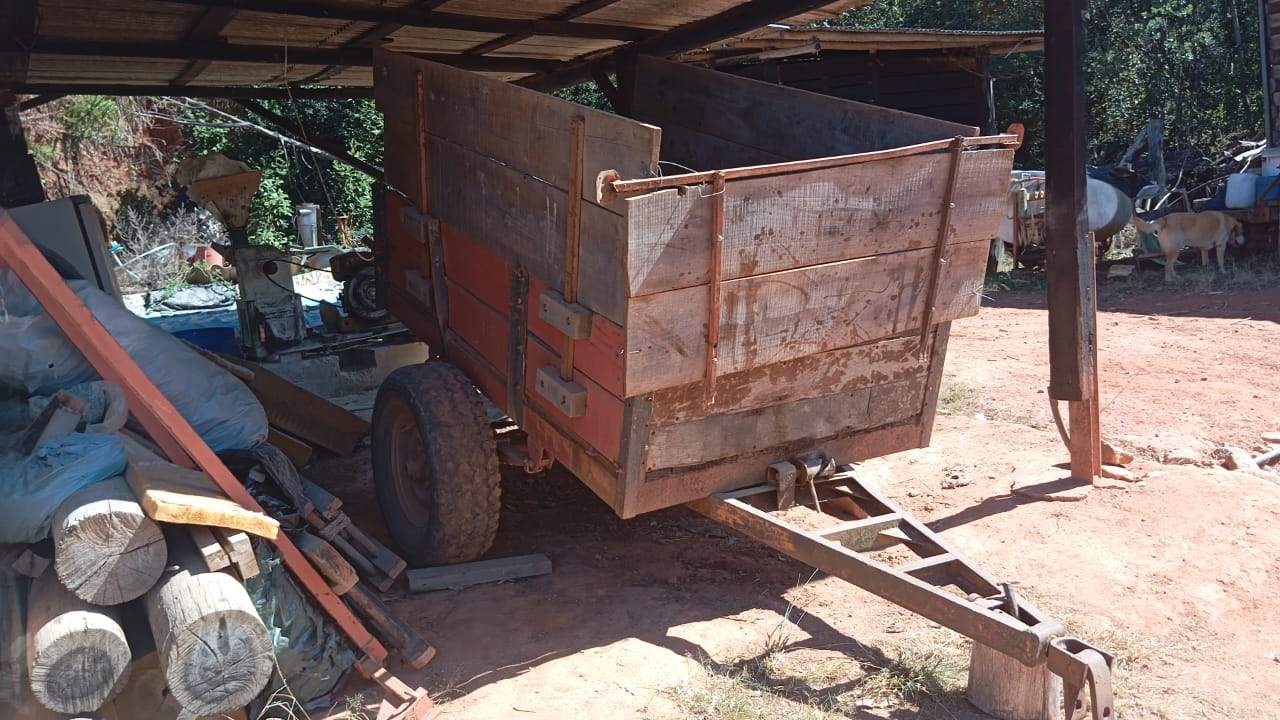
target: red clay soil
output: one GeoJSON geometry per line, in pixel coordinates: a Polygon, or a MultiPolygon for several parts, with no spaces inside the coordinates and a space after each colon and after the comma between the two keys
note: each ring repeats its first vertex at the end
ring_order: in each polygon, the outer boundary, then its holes
{"type": "MultiPolygon", "coordinates": [[[[1118,654],[1118,718],[1280,718],[1280,634],[1275,623],[1280,614],[1280,475],[1254,475],[1211,467],[1212,447],[1225,443],[1256,449],[1261,431],[1279,430],[1280,290],[1203,295],[1152,294],[1104,304],[1099,319],[1103,435],[1139,453],[1131,469],[1142,482],[1111,490],[1096,489],[1082,502],[1054,503],[1011,496],[1010,485],[1059,481],[1067,457],[1047,409],[1047,323],[1040,294],[1002,293],[990,299],[979,317],[955,323],[948,360],[948,397],[968,398],[939,417],[931,447],[865,463],[864,474],[997,576],[1010,579],[1043,610],[1118,654]],[[1180,455],[1205,466],[1160,464],[1180,455]]],[[[799,659],[837,671],[805,675],[805,694],[826,704],[837,718],[983,718],[958,694],[911,703],[867,700],[858,694],[855,679],[901,647],[945,647],[962,654],[963,641],[936,626],[679,508],[623,522],[572,478],[553,473],[540,478],[510,477],[504,483],[504,516],[492,557],[541,552],[554,559],[552,575],[465,590],[389,596],[392,607],[429,637],[440,653],[423,671],[398,670],[442,700],[445,718],[646,718],[727,717],[689,708],[686,686],[713,672],[748,667],[772,645],[799,659]]],[[[363,457],[312,472],[346,499],[357,521],[372,529],[378,520],[363,457]]]]}

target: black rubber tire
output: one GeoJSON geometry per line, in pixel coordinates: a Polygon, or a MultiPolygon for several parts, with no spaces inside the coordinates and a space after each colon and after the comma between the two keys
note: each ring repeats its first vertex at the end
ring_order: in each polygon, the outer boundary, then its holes
{"type": "Polygon", "coordinates": [[[395,369],[380,385],[373,412],[372,461],[376,491],[388,530],[405,559],[414,567],[473,561],[484,554],[494,542],[500,514],[500,477],[494,437],[480,393],[459,369],[441,361],[395,369]],[[408,464],[404,457],[417,458],[408,464]]]}

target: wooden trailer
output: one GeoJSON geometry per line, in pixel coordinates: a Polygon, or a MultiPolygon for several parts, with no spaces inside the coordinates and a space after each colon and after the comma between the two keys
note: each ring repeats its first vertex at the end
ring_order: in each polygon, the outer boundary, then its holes
{"type": "Polygon", "coordinates": [[[1109,656],[1078,641],[872,487],[861,483],[852,462],[929,444],[951,321],[977,313],[988,249],[1003,216],[1017,135],[978,137],[978,129],[641,56],[619,66],[618,85],[604,83],[617,116],[452,68],[380,50],[375,52],[375,97],[385,119],[387,190],[375,254],[390,310],[427,341],[437,361],[392,372],[378,392],[373,421],[375,483],[388,528],[407,556],[423,565],[471,560],[488,549],[498,525],[498,458],[533,471],[561,462],[624,518],[681,504],[975,639],[970,698],[987,710],[1013,706],[1020,717],[1048,717],[1058,708],[1057,677],[1074,715],[1088,685],[1095,719],[1110,717],[1109,656]],[[480,393],[520,426],[495,447],[492,417],[480,393]]]}
{"type": "Polygon", "coordinates": [[[379,51],[375,70],[377,102],[385,116],[386,180],[405,195],[387,193],[382,260],[390,309],[526,431],[531,463],[554,458],[578,476],[623,518],[760,482],[771,462],[821,447],[843,463],[928,445],[950,321],[977,313],[988,244],[1001,219],[1015,142],[1008,136],[978,139],[976,128],[766,84],[644,56],[619,89],[632,120],[436,64],[379,51]],[[616,192],[597,178],[609,170],[621,179],[648,179],[641,191],[616,192]],[[707,176],[686,173],[744,166],[707,176]]]}

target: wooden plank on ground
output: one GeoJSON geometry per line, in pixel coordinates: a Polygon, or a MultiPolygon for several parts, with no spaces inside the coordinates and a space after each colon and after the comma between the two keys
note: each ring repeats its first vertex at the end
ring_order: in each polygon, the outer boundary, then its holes
{"type": "Polygon", "coordinates": [[[548,574],[552,572],[552,562],[544,553],[479,561],[439,567],[409,570],[406,574],[411,592],[422,592],[448,589],[457,590],[476,585],[548,574]]]}
{"type": "Polygon", "coordinates": [[[279,534],[279,521],[264,514],[247,509],[227,497],[205,472],[180,467],[162,460],[139,442],[125,434],[120,434],[128,454],[128,464],[125,476],[134,495],[148,516],[157,521],[182,524],[214,526],[239,530],[274,540],[279,534]]]}
{"type": "MultiPolygon", "coordinates": [[[[930,280],[931,249],[914,250],[723,282],[718,368],[723,375],[907,333],[920,327],[930,280]]],[[[626,393],[627,397],[698,381],[703,377],[709,299],[705,287],[697,286],[633,299],[629,302],[626,393]]],[[[989,244],[986,240],[953,246],[940,273],[934,321],[940,323],[977,313],[989,244]]]]}
{"type": "Polygon", "coordinates": [[[714,415],[654,429],[649,438],[645,462],[648,469],[690,466],[721,459],[735,457],[809,440],[889,425],[920,415],[926,379],[920,377],[871,387],[858,387],[831,395],[786,403],[746,412],[714,415]]]}
{"type": "Polygon", "coordinates": [[[798,358],[720,377],[717,381],[717,394],[711,406],[706,405],[704,387],[701,381],[653,392],[651,423],[656,426],[674,424],[714,414],[740,412],[834,393],[922,376],[929,370],[928,359],[920,357],[918,336],[905,336],[798,358]]]}
{"type": "Polygon", "coordinates": [[[282,451],[294,466],[299,468],[304,467],[309,463],[313,453],[313,448],[309,445],[295,437],[275,427],[269,427],[267,439],[269,443],[282,451]]]}
{"type": "MultiPolygon", "coordinates": [[[[936,245],[942,218],[941,205],[949,178],[949,154],[927,154],[781,176],[731,180],[726,185],[725,229],[720,278],[726,280],[936,245]]],[[[663,190],[625,200],[628,233],[627,278],[629,295],[636,296],[707,283],[709,273],[712,199],[705,187],[663,190]]],[[[957,244],[994,238],[1007,209],[1007,186],[1014,150],[974,150],[962,154],[948,243],[957,244]]]]}
{"type": "Polygon", "coordinates": [[[679,125],[794,160],[823,157],[903,146],[962,135],[977,136],[978,128],[757,81],[643,55],[638,59],[634,105],[636,117],[660,126],[679,125]]]}
{"type": "MultiPolygon", "coordinates": [[[[534,174],[561,190],[569,188],[570,118],[576,115],[585,118],[586,136],[583,176],[593,180],[603,170],[615,169],[629,177],[644,177],[656,173],[661,129],[609,113],[569,103],[550,95],[489,79],[474,73],[381,49],[375,49],[375,98],[391,132],[416,127],[415,89],[417,74],[421,72],[426,91],[423,97],[427,132],[486,155],[524,173],[534,174]]],[[[385,161],[388,180],[411,198],[417,196],[417,158],[411,153],[389,153],[385,161]]],[[[582,197],[594,202],[594,182],[588,182],[582,197]]],[[[423,208],[434,213],[440,208],[423,208]]]]}

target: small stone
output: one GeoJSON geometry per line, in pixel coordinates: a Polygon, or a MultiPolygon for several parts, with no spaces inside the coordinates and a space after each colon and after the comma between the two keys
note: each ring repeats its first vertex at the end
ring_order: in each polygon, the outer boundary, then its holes
{"type": "Polygon", "coordinates": [[[1103,464],[1101,468],[1101,475],[1105,478],[1119,480],[1126,482],[1134,483],[1138,481],[1136,477],[1128,469],[1119,466],[1103,464]]]}
{"type": "Polygon", "coordinates": [[[941,480],[941,489],[948,490],[964,487],[972,484],[973,481],[961,475],[954,474],[941,480]]]}
{"type": "Polygon", "coordinates": [[[1126,466],[1133,462],[1134,456],[1128,452],[1117,448],[1106,440],[1102,440],[1101,445],[1101,462],[1106,465],[1121,466],[1126,466]]]}
{"type": "Polygon", "coordinates": [[[1280,431],[1270,431],[1261,433],[1261,438],[1264,442],[1273,443],[1280,443],[1280,431]]]}
{"type": "Polygon", "coordinates": [[[1167,452],[1162,463],[1170,465],[1198,465],[1201,461],[1201,456],[1198,452],[1184,448],[1180,448],[1167,452]]]}
{"type": "Polygon", "coordinates": [[[1226,455],[1222,462],[1223,467],[1229,470],[1257,470],[1258,468],[1248,451],[1238,448],[1228,446],[1225,449],[1226,455]]]}

